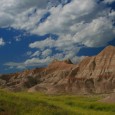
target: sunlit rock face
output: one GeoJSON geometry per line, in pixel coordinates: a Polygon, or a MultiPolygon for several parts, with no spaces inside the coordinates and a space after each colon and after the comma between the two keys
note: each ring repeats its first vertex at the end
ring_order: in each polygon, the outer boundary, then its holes
{"type": "Polygon", "coordinates": [[[104,93],[113,92],[115,87],[115,47],[111,46],[109,46],[106,48],[100,53],[96,56],[90,57],[88,57],[81,62],[75,70],[73,70],[73,73],[76,72],[76,74],[72,76],[70,73],[69,77],[70,79],[70,83],[72,86],[72,91],[76,92],[77,91],[79,92],[81,89],[81,92],[88,93],[104,93]]]}
{"type": "Polygon", "coordinates": [[[113,46],[108,46],[101,52],[96,56],[88,57],[87,57],[78,64],[72,64],[71,60],[63,60],[65,61],[54,60],[48,67],[44,68],[36,68],[32,70],[28,70],[18,73],[11,74],[7,75],[0,75],[0,87],[3,88],[13,91],[21,91],[25,90],[29,92],[38,92],[38,91],[47,93],[52,94],[64,93],[81,94],[101,93],[110,93],[115,91],[115,47],[113,46]]]}

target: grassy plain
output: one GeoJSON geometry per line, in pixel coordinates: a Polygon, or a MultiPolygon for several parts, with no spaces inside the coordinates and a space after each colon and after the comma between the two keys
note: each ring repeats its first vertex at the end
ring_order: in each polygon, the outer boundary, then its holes
{"type": "Polygon", "coordinates": [[[99,102],[98,101],[102,97],[98,96],[85,96],[61,95],[55,96],[57,95],[47,95],[39,93],[28,93],[24,92],[18,93],[14,93],[6,91],[0,90],[0,115],[115,115],[115,104],[107,104],[99,102]]]}

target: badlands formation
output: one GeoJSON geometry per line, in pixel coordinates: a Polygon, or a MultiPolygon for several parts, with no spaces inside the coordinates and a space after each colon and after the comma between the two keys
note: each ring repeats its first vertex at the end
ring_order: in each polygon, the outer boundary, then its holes
{"type": "Polygon", "coordinates": [[[69,60],[62,61],[54,60],[48,67],[44,68],[37,68],[32,70],[28,70],[18,73],[11,74],[5,75],[0,75],[0,87],[3,89],[7,89],[13,91],[25,91],[25,90],[29,92],[44,92],[50,94],[68,93],[75,94],[92,94],[111,93],[115,91],[115,47],[113,46],[108,46],[96,56],[88,57],[87,57],[78,64],[74,64],[69,60]]]}

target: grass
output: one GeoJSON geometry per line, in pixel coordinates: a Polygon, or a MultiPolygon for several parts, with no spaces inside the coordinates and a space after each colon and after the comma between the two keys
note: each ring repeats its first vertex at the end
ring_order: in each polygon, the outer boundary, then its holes
{"type": "Polygon", "coordinates": [[[39,93],[28,93],[24,92],[18,93],[14,93],[6,91],[0,90],[0,115],[115,115],[115,104],[108,104],[97,102],[100,98],[99,96],[81,96],[63,95],[56,96],[54,95],[47,95],[39,93]]]}

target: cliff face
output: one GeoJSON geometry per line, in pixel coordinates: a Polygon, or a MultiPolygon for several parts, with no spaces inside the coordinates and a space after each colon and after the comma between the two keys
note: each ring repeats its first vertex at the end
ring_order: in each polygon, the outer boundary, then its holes
{"type": "Polygon", "coordinates": [[[72,83],[71,77],[71,73],[70,76],[70,81],[73,89],[71,90],[74,92],[78,91],[78,89],[85,93],[108,93],[113,91],[115,87],[115,47],[111,46],[109,46],[106,48],[100,53],[96,56],[92,57],[89,57],[85,59],[78,65],[78,69],[76,75],[72,77],[74,77],[74,79],[72,83]]]}
{"type": "Polygon", "coordinates": [[[44,68],[38,68],[31,70],[29,70],[19,73],[7,75],[1,75],[0,80],[0,85],[2,88],[6,88],[10,90],[17,91],[28,90],[28,92],[32,92],[41,91],[47,93],[72,93],[76,94],[79,93],[83,94],[92,93],[107,93],[114,92],[115,88],[115,47],[113,46],[108,46],[100,53],[96,56],[90,57],[88,57],[81,62],[77,65],[72,64],[70,60],[62,61],[54,60],[48,67],[44,68]]]}

